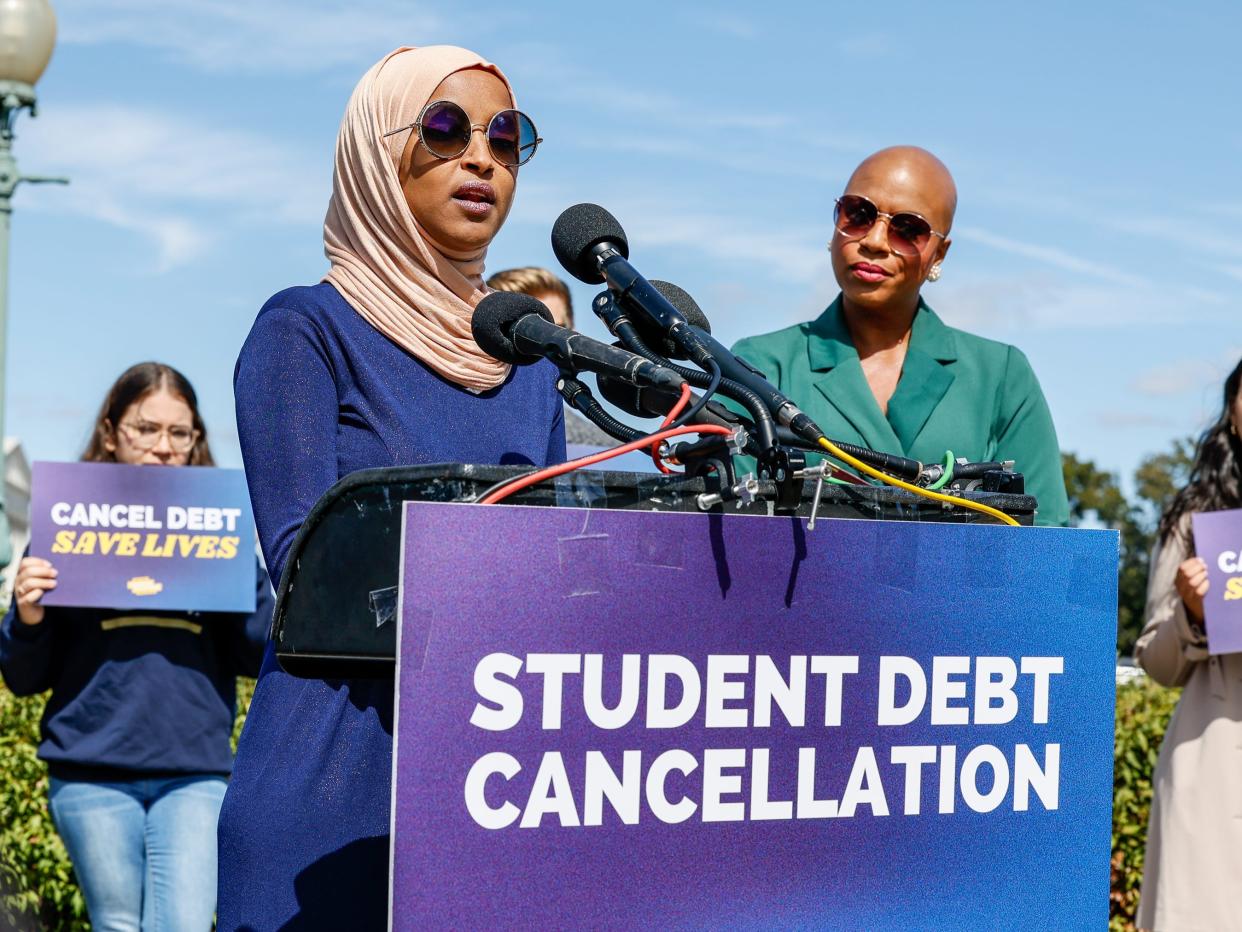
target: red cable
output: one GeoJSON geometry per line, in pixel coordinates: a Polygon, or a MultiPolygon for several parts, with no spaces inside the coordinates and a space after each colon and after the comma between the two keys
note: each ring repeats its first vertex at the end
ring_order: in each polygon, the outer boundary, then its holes
{"type": "MultiPolygon", "coordinates": [[[[668,413],[660,426],[659,430],[665,429],[678,417],[689,402],[692,392],[688,382],[683,382],[679,399],[674,406],[668,413]]],[[[664,474],[671,474],[672,470],[665,466],[660,457],[660,441],[651,445],[651,457],[657,468],[664,474]]]]}
{"type": "Polygon", "coordinates": [[[658,432],[623,445],[540,470],[525,476],[493,492],[478,503],[483,504],[493,504],[514,493],[537,483],[635,450],[642,449],[671,437],[692,433],[732,436],[733,431],[721,425],[684,425],[658,432]]]}

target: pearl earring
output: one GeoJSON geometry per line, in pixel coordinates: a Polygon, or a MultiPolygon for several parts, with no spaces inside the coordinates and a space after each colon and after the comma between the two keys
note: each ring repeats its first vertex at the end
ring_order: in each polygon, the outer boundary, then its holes
{"type": "Polygon", "coordinates": [[[930,282],[937,282],[941,277],[941,264],[938,262],[932,265],[927,276],[927,280],[930,282]]]}

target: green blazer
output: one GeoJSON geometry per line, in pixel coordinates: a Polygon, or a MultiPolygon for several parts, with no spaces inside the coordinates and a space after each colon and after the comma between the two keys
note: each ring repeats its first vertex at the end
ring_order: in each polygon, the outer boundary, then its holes
{"type": "Polygon", "coordinates": [[[829,438],[933,463],[942,461],[947,450],[973,461],[1016,461],[1016,470],[1024,474],[1027,492],[1039,500],[1035,524],[1064,526],[1068,520],[1068,505],[1054,425],[1040,386],[1025,356],[1017,348],[948,327],[922,300],[914,320],[902,373],[885,417],[869,387],[843,317],[840,296],[816,320],[739,341],[732,349],[759,369],[818,424],[829,438]]]}

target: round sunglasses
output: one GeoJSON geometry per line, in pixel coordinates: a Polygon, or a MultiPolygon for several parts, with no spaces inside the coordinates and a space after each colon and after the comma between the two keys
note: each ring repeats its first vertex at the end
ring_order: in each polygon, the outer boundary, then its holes
{"type": "Polygon", "coordinates": [[[880,211],[872,201],[862,195],[844,195],[836,199],[834,213],[835,228],[846,238],[852,240],[864,238],[881,217],[887,221],[889,246],[895,252],[901,255],[911,256],[920,254],[934,235],[945,240],[947,234],[933,230],[927,220],[918,214],[911,212],[900,212],[891,214],[880,211]]]}
{"type": "Polygon", "coordinates": [[[531,119],[525,114],[515,109],[502,110],[493,115],[486,127],[472,125],[467,113],[455,102],[447,100],[436,100],[426,105],[415,122],[383,134],[383,138],[416,128],[421,143],[432,155],[444,160],[458,158],[468,147],[475,128],[483,130],[492,154],[499,162],[509,167],[521,166],[533,157],[538,146],[542,142],[531,119]]]}

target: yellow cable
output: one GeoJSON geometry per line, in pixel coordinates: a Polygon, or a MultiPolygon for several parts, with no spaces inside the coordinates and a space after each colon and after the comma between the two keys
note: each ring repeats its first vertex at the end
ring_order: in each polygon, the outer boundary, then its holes
{"type": "Polygon", "coordinates": [[[821,436],[817,441],[829,454],[856,469],[883,482],[927,498],[947,503],[989,515],[1008,525],[1019,526],[1018,521],[996,509],[980,503],[930,490],[917,486],[886,474],[861,461],[842,450],[825,437],[821,436]]]}

